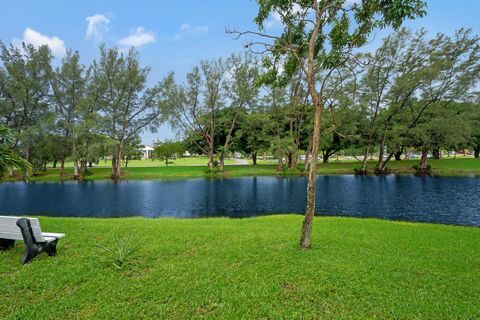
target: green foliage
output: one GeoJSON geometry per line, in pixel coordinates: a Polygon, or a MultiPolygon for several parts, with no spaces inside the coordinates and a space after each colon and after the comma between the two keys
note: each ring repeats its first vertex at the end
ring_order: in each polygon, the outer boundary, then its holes
{"type": "Polygon", "coordinates": [[[184,146],[182,142],[169,140],[166,140],[162,142],[156,142],[154,148],[153,153],[153,157],[156,159],[164,160],[167,167],[169,163],[168,160],[174,157],[181,157],[185,151],[184,146]]]}
{"type": "Polygon", "coordinates": [[[131,233],[125,236],[120,235],[119,231],[117,230],[114,235],[114,244],[113,248],[103,245],[96,245],[100,250],[101,254],[101,258],[107,261],[117,268],[120,269],[127,267],[135,263],[134,256],[140,247],[140,244],[136,242],[131,233]]]}
{"type": "Polygon", "coordinates": [[[12,148],[13,147],[14,139],[12,134],[10,130],[0,124],[0,182],[8,169],[15,168],[23,172],[25,177],[28,177],[32,172],[32,167],[30,163],[15,153],[12,148]]]}

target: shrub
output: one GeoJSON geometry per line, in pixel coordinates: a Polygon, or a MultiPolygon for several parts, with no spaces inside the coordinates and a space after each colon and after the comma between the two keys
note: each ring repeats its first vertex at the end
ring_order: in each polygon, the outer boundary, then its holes
{"type": "Polygon", "coordinates": [[[115,241],[113,249],[102,245],[96,245],[101,251],[103,256],[116,267],[120,269],[134,263],[134,255],[140,246],[139,244],[135,242],[132,235],[121,236],[117,230],[114,236],[115,241]]]}

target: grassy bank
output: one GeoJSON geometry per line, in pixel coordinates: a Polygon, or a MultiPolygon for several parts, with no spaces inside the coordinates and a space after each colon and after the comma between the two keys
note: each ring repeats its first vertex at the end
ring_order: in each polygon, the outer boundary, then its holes
{"type": "Polygon", "coordinates": [[[59,255],[54,258],[42,255],[29,265],[19,266],[19,258],[23,250],[21,241],[11,251],[0,253],[0,319],[179,319],[202,318],[233,319],[337,319],[342,318],[421,319],[474,319],[480,317],[480,250],[480,229],[474,228],[392,222],[378,220],[322,217],[315,220],[314,249],[304,252],[298,249],[298,238],[302,217],[285,215],[236,220],[224,219],[180,220],[164,219],[149,220],[140,218],[106,219],[40,218],[42,226],[47,231],[64,232],[68,235],[59,242],[59,255]],[[114,230],[122,234],[135,234],[141,246],[136,255],[136,264],[124,269],[116,269],[97,250],[95,244],[112,246],[114,230]]]}
{"type": "MultiPolygon", "coordinates": [[[[154,166],[150,160],[144,160],[133,164],[127,168],[122,168],[123,172],[123,179],[151,179],[174,178],[190,178],[210,176],[206,170],[206,166],[196,165],[173,165],[168,167],[162,166],[154,166]],[[149,162],[153,165],[148,166],[149,162]]],[[[431,160],[429,162],[432,167],[432,173],[438,175],[480,175],[480,159],[467,158],[465,159],[453,159],[431,160]]],[[[277,172],[275,164],[260,164],[255,166],[251,165],[226,165],[224,175],[229,177],[253,175],[300,175],[300,170],[287,170],[283,172],[277,172]]],[[[333,161],[326,164],[318,164],[319,174],[352,174],[356,168],[360,165],[358,161],[349,161],[339,162],[333,161]]],[[[418,163],[418,160],[403,160],[401,161],[392,161],[389,167],[392,173],[411,174],[415,173],[413,166],[418,163]]],[[[30,181],[57,181],[61,180],[59,168],[50,168],[45,172],[39,172],[30,178],[30,181]]],[[[90,180],[109,179],[111,174],[111,169],[107,167],[95,167],[89,169],[89,175],[85,176],[85,180],[90,180]]],[[[71,168],[67,168],[64,180],[72,179],[73,172],[71,168]]],[[[22,177],[18,174],[15,178],[7,178],[7,181],[19,180],[22,177]]],[[[375,160],[369,163],[369,169],[375,168],[375,160]]]]}

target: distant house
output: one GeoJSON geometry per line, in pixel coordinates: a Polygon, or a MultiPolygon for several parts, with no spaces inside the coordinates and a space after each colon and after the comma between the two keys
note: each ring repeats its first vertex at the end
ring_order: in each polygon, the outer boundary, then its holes
{"type": "Polygon", "coordinates": [[[142,148],[143,155],[142,158],[145,159],[151,159],[153,156],[153,152],[154,148],[151,146],[144,146],[146,147],[142,148]]]}

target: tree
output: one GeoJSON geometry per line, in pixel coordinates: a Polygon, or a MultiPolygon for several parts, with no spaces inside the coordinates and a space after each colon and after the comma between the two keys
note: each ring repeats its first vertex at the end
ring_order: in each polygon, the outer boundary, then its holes
{"type": "MultiPolygon", "coordinates": [[[[381,28],[391,26],[398,29],[404,19],[423,15],[425,2],[420,0],[364,0],[359,4],[348,5],[346,0],[287,0],[283,1],[273,0],[258,0],[259,8],[255,21],[260,28],[260,32],[239,32],[238,37],[247,34],[259,36],[264,40],[250,42],[246,45],[251,48],[260,47],[263,52],[269,51],[276,59],[283,59],[284,67],[282,76],[289,77],[299,68],[303,71],[307,79],[308,89],[314,109],[314,125],[312,135],[312,158],[308,176],[307,199],[307,206],[300,241],[301,247],[305,249],[311,247],[311,238],[312,222],[315,211],[315,204],[317,161],[319,150],[320,127],[326,92],[324,88],[332,73],[351,59],[353,50],[366,44],[368,37],[375,28],[381,28]],[[264,33],[263,24],[271,14],[277,14],[281,19],[283,26],[283,32],[278,36],[264,33]]],[[[277,76],[275,67],[273,76],[277,76]]]]}
{"type": "Polygon", "coordinates": [[[168,95],[168,99],[162,105],[163,111],[167,116],[173,128],[187,136],[196,138],[190,139],[203,153],[207,155],[209,160],[208,164],[210,171],[213,171],[215,162],[215,143],[217,131],[217,115],[225,106],[225,102],[226,96],[225,91],[227,83],[226,70],[226,63],[221,59],[209,61],[203,59],[199,66],[194,66],[191,71],[187,74],[187,83],[183,85],[174,84],[173,79],[166,88],[168,95]],[[204,143],[199,143],[199,137],[204,143]]]}
{"type": "Polygon", "coordinates": [[[39,127],[46,118],[50,117],[50,110],[47,102],[47,98],[50,88],[49,84],[50,64],[52,56],[50,51],[47,46],[43,46],[36,48],[32,45],[23,44],[22,49],[6,46],[0,42],[1,60],[3,67],[0,67],[0,97],[4,99],[9,106],[4,115],[6,119],[5,123],[9,127],[14,129],[15,140],[14,145],[18,147],[22,152],[24,158],[29,162],[32,143],[35,135],[39,134],[39,127]]]}
{"type": "Polygon", "coordinates": [[[162,160],[165,160],[165,164],[167,167],[169,163],[168,160],[176,156],[181,157],[184,152],[184,147],[182,142],[167,140],[155,143],[153,154],[154,158],[162,160]]]}
{"type": "Polygon", "coordinates": [[[64,176],[64,165],[66,157],[71,154],[73,155],[74,169],[74,177],[76,180],[79,176],[79,168],[77,152],[77,146],[79,119],[80,108],[86,108],[87,90],[89,75],[85,73],[85,67],[80,64],[80,56],[78,52],[72,53],[69,49],[65,58],[63,58],[62,64],[49,76],[52,90],[51,98],[57,114],[56,124],[62,131],[64,138],[63,147],[63,151],[61,159],[61,170],[60,174],[64,176]]]}
{"type": "Polygon", "coordinates": [[[4,176],[5,172],[10,168],[15,168],[24,172],[24,176],[27,177],[31,173],[32,167],[29,162],[17,155],[12,149],[14,144],[14,138],[10,130],[4,126],[0,124],[0,181],[4,176]]]}
{"type": "Polygon", "coordinates": [[[223,132],[224,139],[221,142],[219,161],[219,168],[222,172],[224,168],[224,159],[232,140],[232,135],[237,126],[237,122],[239,115],[247,109],[255,109],[259,94],[259,87],[256,83],[259,72],[258,63],[250,54],[246,53],[237,55],[233,54],[227,61],[227,71],[230,79],[226,84],[226,90],[228,93],[228,97],[231,102],[227,112],[224,112],[223,115],[230,115],[222,120],[228,120],[223,122],[223,127],[220,123],[220,128],[223,132]]]}
{"type": "MultiPolygon", "coordinates": [[[[94,79],[96,85],[102,88],[101,95],[98,101],[101,107],[104,131],[115,144],[112,149],[112,179],[120,179],[120,162],[123,157],[125,142],[138,134],[147,127],[155,131],[160,121],[160,109],[158,105],[164,85],[158,84],[152,87],[145,86],[150,69],[140,67],[138,54],[133,48],[125,56],[116,48],[107,49],[102,46],[100,52],[100,60],[93,65],[94,79]]],[[[168,82],[173,75],[169,75],[163,82],[168,82]]]]}
{"type": "MultiPolygon", "coordinates": [[[[468,100],[479,78],[480,70],[480,47],[477,36],[472,35],[472,31],[468,29],[460,29],[455,32],[454,37],[440,34],[420,46],[422,54],[417,63],[420,67],[415,69],[405,77],[401,77],[393,89],[391,95],[395,97],[403,97],[393,99],[385,118],[383,131],[387,138],[390,137],[391,141],[385,140],[394,148],[390,148],[388,156],[378,165],[378,170],[384,170],[388,162],[398,150],[399,148],[410,135],[413,129],[418,135],[416,127],[427,119],[434,119],[430,116],[436,114],[435,108],[445,108],[453,103],[468,100]]],[[[429,150],[423,150],[425,160],[429,150]]],[[[427,165],[421,165],[423,171],[427,165]]],[[[419,42],[424,42],[422,38],[419,42]]]]}

